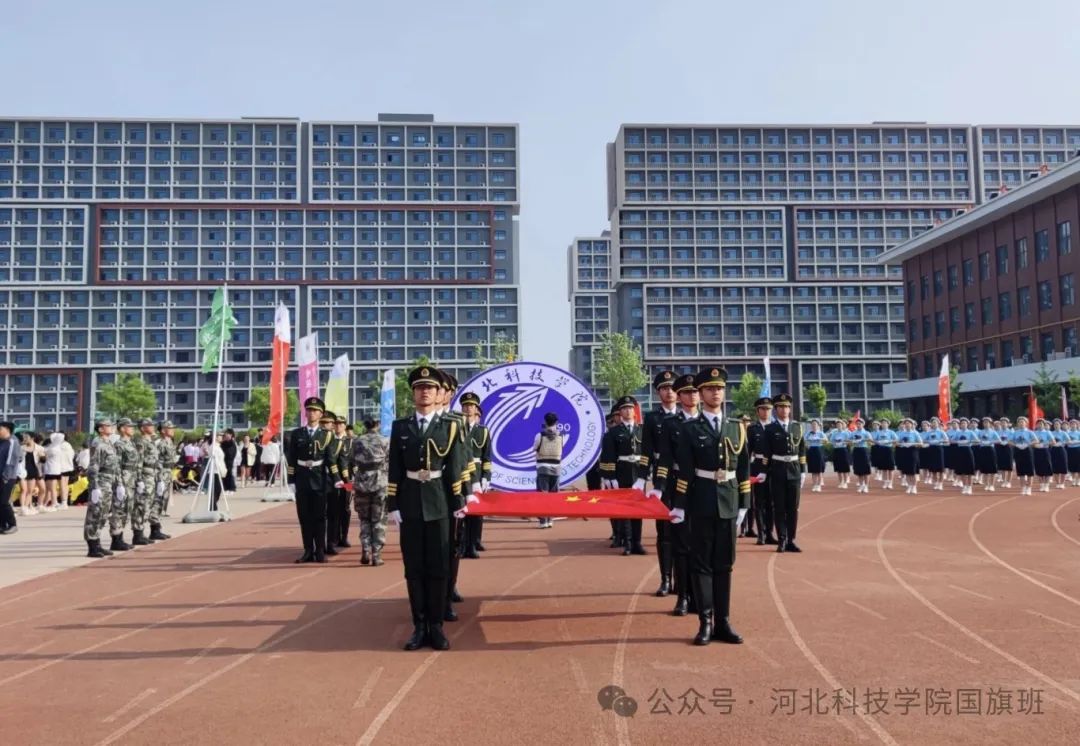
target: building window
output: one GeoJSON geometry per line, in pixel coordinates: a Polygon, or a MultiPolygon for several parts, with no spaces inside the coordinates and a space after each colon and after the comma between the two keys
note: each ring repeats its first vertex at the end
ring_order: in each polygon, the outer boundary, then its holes
{"type": "Polygon", "coordinates": [[[916,338],[916,334],[917,330],[915,320],[913,319],[909,319],[908,337],[908,341],[913,342],[916,338]]]}
{"type": "Polygon", "coordinates": [[[980,281],[987,281],[990,277],[990,256],[989,252],[982,252],[979,256],[979,273],[980,281]]]}
{"type": "Polygon", "coordinates": [[[981,319],[984,326],[990,325],[992,322],[992,300],[989,296],[981,299],[981,319]]]}
{"type": "Polygon", "coordinates": [[[934,289],[934,294],[936,298],[944,291],[944,285],[943,272],[940,270],[936,270],[933,275],[934,289]]]}
{"type": "Polygon", "coordinates": [[[1042,333],[1040,336],[1040,347],[1041,359],[1044,361],[1051,359],[1055,352],[1054,335],[1051,333],[1042,333]]]}
{"type": "Polygon", "coordinates": [[[1071,273],[1060,276],[1060,300],[1062,307],[1072,306],[1075,301],[1075,296],[1074,275],[1071,273]]]}
{"type": "Polygon", "coordinates": [[[1077,341],[1078,343],[1076,326],[1071,326],[1063,329],[1062,332],[1063,352],[1068,356],[1075,356],[1078,352],[1077,341]]]}
{"type": "Polygon", "coordinates": [[[1057,224],[1057,239],[1059,255],[1068,255],[1071,251],[1071,221],[1065,221],[1057,224]]]}
{"type": "Polygon", "coordinates": [[[1038,298],[1040,310],[1047,310],[1051,309],[1053,305],[1052,298],[1052,290],[1050,281],[1042,281],[1038,283],[1038,298]]]}
{"type": "Polygon", "coordinates": [[[1011,365],[1013,358],[1013,342],[1010,340],[1003,340],[1001,343],[1001,358],[1004,364],[1011,365]]]}
{"type": "MultiPolygon", "coordinates": [[[[954,306],[950,308],[949,319],[950,333],[955,333],[959,330],[960,320],[960,315],[959,308],[954,306]]],[[[974,318],[974,313],[973,304],[968,303],[967,306],[966,311],[970,311],[970,319],[973,324],[974,318]]]]}
{"type": "Polygon", "coordinates": [[[922,316],[922,335],[924,340],[930,339],[931,335],[931,324],[929,316],[922,316]]]}
{"type": "Polygon", "coordinates": [[[1017,299],[1018,313],[1021,318],[1029,316],[1031,312],[1030,299],[1030,289],[1027,287],[1017,289],[1017,299]]]}
{"type": "Polygon", "coordinates": [[[935,330],[936,336],[940,337],[944,335],[945,331],[945,315],[943,311],[937,311],[935,314],[935,330]]]}
{"type": "Polygon", "coordinates": [[[970,259],[965,259],[962,264],[963,268],[963,277],[964,287],[974,285],[974,262],[970,259]]]}
{"type": "Polygon", "coordinates": [[[1016,266],[1018,271],[1027,268],[1029,265],[1027,238],[1022,238],[1017,240],[1015,244],[1016,250],[1016,266]]]}
{"type": "Polygon", "coordinates": [[[1008,292],[999,294],[999,321],[1003,322],[1007,320],[1011,317],[1011,298],[1008,292]]]}
{"type": "Polygon", "coordinates": [[[909,301],[913,301],[915,297],[915,289],[914,280],[908,280],[907,285],[907,298],[909,301]]]}
{"type": "Polygon", "coordinates": [[[996,362],[994,352],[994,345],[989,343],[983,345],[983,353],[984,363],[986,368],[994,368],[996,362]]]}
{"type": "Polygon", "coordinates": [[[948,268],[948,286],[950,290],[957,289],[959,286],[959,273],[957,265],[950,265],[948,268]]]}
{"type": "Polygon", "coordinates": [[[971,371],[977,370],[979,365],[978,352],[976,347],[973,346],[966,349],[966,370],[971,371]]]}
{"type": "Polygon", "coordinates": [[[997,272],[1000,277],[1008,274],[1009,263],[1008,256],[1008,249],[1007,245],[1002,245],[997,247],[996,252],[996,258],[997,272]]]}
{"type": "Polygon", "coordinates": [[[1035,237],[1036,263],[1040,263],[1046,260],[1049,255],[1049,240],[1048,231],[1044,229],[1036,232],[1035,237]]]}

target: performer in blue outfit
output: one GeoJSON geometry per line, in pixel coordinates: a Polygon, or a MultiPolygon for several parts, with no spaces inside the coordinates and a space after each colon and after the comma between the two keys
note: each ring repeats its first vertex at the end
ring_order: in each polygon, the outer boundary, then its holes
{"type": "Polygon", "coordinates": [[[1069,476],[1069,483],[1075,486],[1080,482],[1080,420],[1070,420],[1066,433],[1068,438],[1068,442],[1066,447],[1069,476]]]}
{"type": "Polygon", "coordinates": [[[972,448],[977,439],[976,433],[969,428],[969,420],[961,418],[955,432],[950,434],[950,443],[955,446],[954,457],[955,461],[953,466],[961,487],[961,494],[966,495],[972,494],[972,485],[975,468],[974,456],[972,448]]]}
{"type": "Polygon", "coordinates": [[[926,473],[925,483],[932,485],[933,490],[942,490],[945,446],[948,439],[936,418],[931,422],[923,422],[923,430],[920,434],[925,446],[924,450],[920,454],[920,464],[926,473]]]}
{"type": "Polygon", "coordinates": [[[923,445],[923,441],[919,433],[915,431],[915,421],[911,419],[903,419],[900,424],[900,432],[896,434],[896,461],[902,476],[902,485],[906,487],[907,494],[917,494],[917,486],[919,470],[919,451],[923,445]]]}
{"type": "Polygon", "coordinates": [[[832,448],[832,458],[834,469],[838,477],[838,488],[845,489],[849,486],[851,468],[850,455],[848,450],[849,434],[846,421],[838,419],[826,437],[832,448]]]}
{"type": "Polygon", "coordinates": [[[1007,418],[1002,418],[995,423],[999,441],[994,447],[998,470],[999,480],[1004,488],[1010,489],[1014,470],[1014,461],[1011,443],[1012,429],[1007,418]]]}
{"type": "Polygon", "coordinates": [[[869,493],[869,477],[871,473],[870,452],[870,447],[872,443],[871,434],[865,429],[863,420],[856,417],[854,430],[848,432],[848,439],[852,447],[852,459],[853,469],[857,482],[856,493],[869,493]]]}
{"type": "Polygon", "coordinates": [[[1038,441],[1037,435],[1029,428],[1029,420],[1022,416],[1017,419],[1016,427],[1011,431],[1009,440],[1013,451],[1013,458],[1017,475],[1021,485],[1021,495],[1032,495],[1032,479],[1035,474],[1034,461],[1034,447],[1038,441]]]}
{"type": "Polygon", "coordinates": [[[805,433],[804,438],[806,446],[807,468],[808,472],[811,476],[812,485],[811,492],[821,492],[826,463],[824,443],[826,437],[819,419],[811,419],[809,431],[805,433]]]}
{"type": "Polygon", "coordinates": [[[993,427],[991,418],[985,416],[981,422],[981,427],[976,430],[976,443],[973,447],[975,452],[978,475],[977,479],[986,491],[994,491],[998,470],[995,446],[999,441],[997,432],[993,427]]]}
{"type": "Polygon", "coordinates": [[[1052,444],[1050,450],[1051,467],[1053,472],[1053,484],[1058,489],[1064,489],[1066,477],[1068,472],[1066,448],[1068,440],[1068,436],[1063,429],[1061,419],[1055,419],[1051,428],[1052,444]]]}

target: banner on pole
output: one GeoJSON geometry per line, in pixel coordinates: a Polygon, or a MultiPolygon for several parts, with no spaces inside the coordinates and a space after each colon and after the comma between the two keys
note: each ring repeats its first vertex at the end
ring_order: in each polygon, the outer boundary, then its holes
{"type": "Polygon", "coordinates": [[[327,410],[349,421],[349,394],[348,390],[349,372],[349,358],[347,354],[336,358],[331,369],[325,391],[324,400],[327,410]]]}
{"type": "Polygon", "coordinates": [[[380,395],[380,434],[386,437],[390,436],[393,422],[396,418],[396,380],[395,371],[391,369],[384,372],[383,380],[380,395]]]}
{"type": "Polygon", "coordinates": [[[223,287],[216,290],[213,298],[210,317],[200,330],[198,337],[198,342],[203,354],[202,373],[208,373],[220,364],[221,353],[225,342],[229,341],[237,322],[228,303],[226,289],[223,287]]]}
{"type": "Polygon", "coordinates": [[[317,350],[318,338],[317,332],[298,339],[297,358],[299,377],[299,392],[301,408],[300,417],[301,425],[306,424],[306,416],[302,406],[309,397],[317,397],[319,385],[317,350]]]}
{"type": "Polygon", "coordinates": [[[283,304],[279,304],[275,314],[274,324],[275,328],[273,342],[271,374],[269,388],[270,410],[269,418],[261,440],[264,445],[270,441],[272,437],[282,431],[283,419],[286,408],[285,376],[288,364],[291,341],[291,327],[289,309],[283,304]]]}
{"type": "Polygon", "coordinates": [[[767,355],[764,359],[764,369],[765,375],[759,395],[759,397],[771,397],[771,377],[770,360],[767,355]]]}
{"type": "Polygon", "coordinates": [[[948,353],[942,357],[942,365],[939,373],[938,384],[938,396],[939,400],[938,417],[942,424],[947,424],[951,419],[952,406],[951,399],[950,370],[948,353]]]}

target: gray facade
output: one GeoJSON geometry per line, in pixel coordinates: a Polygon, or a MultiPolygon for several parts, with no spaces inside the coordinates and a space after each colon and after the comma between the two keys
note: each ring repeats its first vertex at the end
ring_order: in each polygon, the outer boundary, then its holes
{"type": "Polygon", "coordinates": [[[906,376],[906,337],[901,268],[876,262],[879,255],[986,199],[993,191],[990,176],[1011,180],[1023,174],[991,169],[996,160],[1037,157],[1047,169],[1062,164],[1068,151],[1080,147],[1080,127],[980,127],[903,122],[859,125],[708,125],[625,124],[607,149],[613,285],[612,328],[629,333],[642,348],[650,373],[665,367],[688,371],[706,363],[723,362],[735,378],[747,369],[763,374],[763,357],[770,356],[773,392],[789,391],[800,404],[804,387],[819,381],[828,391],[827,413],[889,407],[883,387],[906,376]]]}
{"type": "Polygon", "coordinates": [[[226,353],[226,420],[243,426],[242,406],[252,386],[268,383],[274,310],[280,301],[292,311],[294,338],[318,332],[323,383],[334,357],[351,356],[353,416],[371,406],[369,384],[387,368],[404,368],[422,354],[464,377],[470,372],[475,350],[498,335],[521,342],[518,318],[518,127],[513,124],[437,123],[430,115],[380,115],[377,122],[301,122],[295,119],[143,120],[0,118],[0,386],[0,412],[32,428],[86,429],[94,411],[97,387],[123,372],[140,372],[157,391],[161,413],[184,427],[205,423],[211,413],[215,377],[201,375],[197,333],[207,317],[214,290],[225,283],[239,323],[226,353]]]}

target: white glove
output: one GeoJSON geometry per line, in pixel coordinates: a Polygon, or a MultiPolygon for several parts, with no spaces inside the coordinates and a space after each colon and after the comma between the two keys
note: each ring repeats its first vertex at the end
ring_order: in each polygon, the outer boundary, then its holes
{"type": "Polygon", "coordinates": [[[745,517],[748,512],[748,508],[739,508],[737,515],[736,524],[737,526],[741,524],[745,518],[745,517]]]}
{"type": "Polygon", "coordinates": [[[136,483],[136,488],[137,492],[141,492],[140,493],[145,491],[145,483],[142,481],[140,481],[136,483]]]}
{"type": "Polygon", "coordinates": [[[466,496],[466,505],[475,503],[479,503],[480,501],[479,497],[475,494],[470,494],[466,496]]]}
{"type": "Polygon", "coordinates": [[[101,491],[98,489],[93,489],[90,494],[90,502],[93,504],[97,504],[100,502],[102,495],[101,491]]]}
{"type": "Polygon", "coordinates": [[[290,493],[294,495],[296,490],[295,484],[291,483],[290,482],[287,486],[290,493]]]}
{"type": "Polygon", "coordinates": [[[602,485],[604,489],[614,489],[616,485],[616,481],[608,479],[610,480],[603,480],[602,485]]]}
{"type": "Polygon", "coordinates": [[[396,527],[402,525],[402,519],[400,511],[395,510],[389,512],[389,517],[396,527]]]}
{"type": "Polygon", "coordinates": [[[126,489],[122,485],[118,485],[115,489],[115,498],[117,502],[121,502],[125,499],[126,495],[126,489]]]}
{"type": "Polygon", "coordinates": [[[156,492],[159,497],[164,495],[166,488],[165,482],[158,482],[157,485],[156,492]]]}
{"type": "Polygon", "coordinates": [[[650,499],[657,499],[661,498],[662,493],[654,487],[646,493],[646,497],[650,499]]]}
{"type": "Polygon", "coordinates": [[[761,473],[751,480],[759,484],[765,483],[766,479],[765,473],[761,473]]]}
{"type": "Polygon", "coordinates": [[[481,479],[481,491],[485,493],[489,491],[490,487],[490,480],[486,479],[481,479]]]}
{"type": "Polygon", "coordinates": [[[646,483],[644,479],[638,478],[633,484],[632,488],[640,491],[644,492],[646,483]]]}
{"type": "Polygon", "coordinates": [[[334,484],[334,488],[337,489],[343,489],[344,487],[344,482],[339,480],[340,481],[335,482],[334,484]]]}
{"type": "Polygon", "coordinates": [[[468,505],[454,512],[453,516],[457,519],[461,519],[465,517],[468,513],[468,505]]]}
{"type": "Polygon", "coordinates": [[[670,522],[673,524],[677,524],[682,523],[685,519],[685,510],[677,508],[672,508],[669,513],[670,517],[670,522]]]}
{"type": "Polygon", "coordinates": [[[804,472],[800,477],[800,488],[802,488],[805,482],[806,478],[806,474],[804,472]]]}

